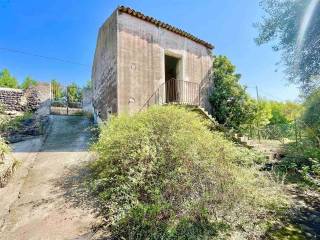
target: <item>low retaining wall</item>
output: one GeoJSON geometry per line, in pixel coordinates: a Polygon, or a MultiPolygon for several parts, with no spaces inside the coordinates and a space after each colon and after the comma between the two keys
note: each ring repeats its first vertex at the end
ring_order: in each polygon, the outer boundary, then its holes
{"type": "Polygon", "coordinates": [[[36,86],[32,86],[25,90],[20,89],[4,88],[0,88],[0,102],[6,112],[17,112],[34,111],[40,108],[43,110],[41,111],[49,114],[50,96],[50,84],[44,83],[40,83],[36,86]]]}
{"type": "Polygon", "coordinates": [[[83,113],[83,112],[82,108],[68,108],[67,110],[67,107],[55,107],[51,106],[51,114],[58,115],[75,115],[83,113]]]}
{"type": "Polygon", "coordinates": [[[0,88],[0,103],[2,104],[5,111],[24,111],[24,110],[26,106],[26,99],[24,96],[24,91],[20,89],[2,88],[0,88]]]}

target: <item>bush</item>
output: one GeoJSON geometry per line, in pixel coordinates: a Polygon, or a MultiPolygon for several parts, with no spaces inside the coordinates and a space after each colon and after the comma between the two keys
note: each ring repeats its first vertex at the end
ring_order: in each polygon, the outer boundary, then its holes
{"type": "Polygon", "coordinates": [[[13,131],[17,131],[20,127],[21,128],[24,122],[29,121],[33,118],[33,114],[30,112],[26,112],[22,114],[24,115],[12,117],[5,115],[1,115],[0,120],[0,133],[5,133],[5,134],[13,131]]]}
{"type": "Polygon", "coordinates": [[[313,140],[319,149],[320,147],[320,113],[319,109],[320,103],[320,88],[315,90],[307,97],[307,98],[304,104],[305,106],[305,110],[303,114],[302,119],[305,125],[306,131],[308,135],[308,139],[313,140]]]}
{"type": "Polygon", "coordinates": [[[5,154],[10,152],[10,148],[9,147],[6,143],[4,139],[1,136],[0,139],[0,162],[4,160],[4,156],[5,154]]]}
{"type": "Polygon", "coordinates": [[[285,198],[281,195],[279,186],[254,168],[252,151],[249,159],[245,159],[249,151],[244,151],[227,140],[219,133],[209,131],[207,127],[209,123],[198,115],[185,109],[172,106],[165,107],[154,107],[130,117],[126,116],[114,117],[101,127],[101,133],[98,141],[93,148],[99,158],[91,165],[93,172],[93,179],[92,188],[99,198],[102,204],[101,213],[107,217],[111,230],[115,237],[127,239],[211,239],[216,236],[232,231],[240,231],[253,236],[261,234],[263,224],[285,206],[285,198]]]}
{"type": "Polygon", "coordinates": [[[320,148],[316,147],[313,142],[308,139],[304,139],[297,142],[287,144],[285,148],[285,157],[281,161],[277,168],[282,173],[289,175],[288,180],[298,182],[302,184],[306,184],[310,186],[320,187],[320,148]]]}

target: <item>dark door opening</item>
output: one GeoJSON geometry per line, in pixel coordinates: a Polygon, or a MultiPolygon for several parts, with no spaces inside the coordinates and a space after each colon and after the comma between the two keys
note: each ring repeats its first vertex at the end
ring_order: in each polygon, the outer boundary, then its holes
{"type": "Polygon", "coordinates": [[[177,82],[178,68],[180,59],[176,58],[171,56],[165,55],[165,85],[166,97],[166,101],[167,103],[172,102],[177,102],[178,100],[177,82]]]}

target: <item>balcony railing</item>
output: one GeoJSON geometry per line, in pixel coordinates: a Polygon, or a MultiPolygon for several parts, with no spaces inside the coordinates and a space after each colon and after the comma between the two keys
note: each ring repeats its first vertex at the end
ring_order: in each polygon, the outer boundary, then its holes
{"type": "Polygon", "coordinates": [[[185,81],[181,80],[171,79],[163,83],[162,83],[154,93],[150,97],[145,103],[140,110],[141,111],[147,108],[152,105],[160,105],[170,103],[172,103],[189,105],[200,106],[200,88],[198,83],[185,81]]]}

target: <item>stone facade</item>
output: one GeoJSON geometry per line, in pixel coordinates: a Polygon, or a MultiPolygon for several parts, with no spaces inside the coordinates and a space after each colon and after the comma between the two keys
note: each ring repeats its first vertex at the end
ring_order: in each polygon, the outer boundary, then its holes
{"type": "Polygon", "coordinates": [[[20,105],[23,95],[23,91],[19,89],[4,88],[0,88],[0,102],[5,111],[23,111],[24,109],[24,107],[21,103],[20,105]]]}
{"type": "Polygon", "coordinates": [[[20,89],[4,88],[0,88],[0,102],[6,112],[16,112],[35,111],[44,106],[50,104],[50,84],[41,83],[36,86],[33,86],[25,90],[20,89]]]}
{"type": "Polygon", "coordinates": [[[97,114],[103,119],[107,118],[109,113],[133,113],[139,111],[153,93],[166,81],[165,72],[165,56],[172,56],[179,59],[178,73],[177,78],[187,82],[197,83],[200,87],[200,105],[210,111],[207,96],[207,92],[211,85],[210,80],[210,75],[213,59],[210,47],[206,44],[202,44],[190,38],[169,30],[170,28],[161,27],[161,24],[155,24],[130,14],[117,9],[100,29],[96,49],[92,75],[93,83],[93,94],[94,98],[93,105],[97,114]]]}

